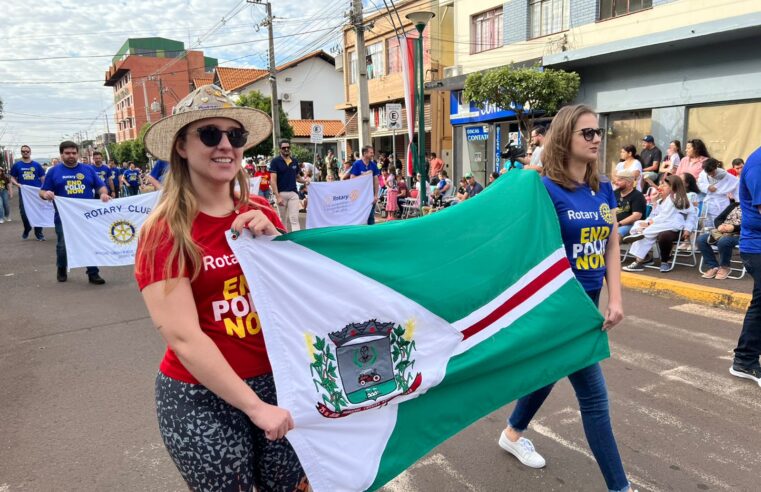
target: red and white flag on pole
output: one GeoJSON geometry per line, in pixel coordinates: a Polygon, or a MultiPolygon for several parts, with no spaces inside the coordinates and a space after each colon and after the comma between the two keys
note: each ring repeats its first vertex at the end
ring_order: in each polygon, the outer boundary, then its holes
{"type": "Polygon", "coordinates": [[[409,143],[407,149],[407,176],[414,176],[413,157],[411,147],[414,138],[415,118],[415,69],[414,65],[415,55],[415,39],[404,37],[399,37],[399,43],[401,54],[403,78],[404,82],[405,104],[407,115],[407,126],[409,139],[409,143]]]}

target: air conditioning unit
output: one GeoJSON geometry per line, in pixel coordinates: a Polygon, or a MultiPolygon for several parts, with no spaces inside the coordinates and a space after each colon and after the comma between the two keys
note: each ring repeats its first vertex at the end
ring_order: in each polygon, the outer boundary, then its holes
{"type": "Polygon", "coordinates": [[[444,70],[444,78],[450,78],[462,75],[463,71],[463,67],[460,65],[454,65],[456,66],[445,67],[444,70]]]}
{"type": "Polygon", "coordinates": [[[283,93],[281,96],[281,100],[286,102],[291,101],[291,94],[287,93],[283,93]]]}

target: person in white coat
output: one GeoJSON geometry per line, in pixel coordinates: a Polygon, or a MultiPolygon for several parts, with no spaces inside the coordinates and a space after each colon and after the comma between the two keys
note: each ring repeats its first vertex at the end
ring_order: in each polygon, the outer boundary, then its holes
{"type": "MultiPolygon", "coordinates": [[[[696,213],[692,204],[686,194],[683,181],[677,176],[669,176],[658,186],[661,199],[656,207],[647,220],[636,222],[629,236],[623,239],[623,243],[631,243],[629,252],[636,258],[633,262],[622,269],[628,271],[643,271],[645,266],[653,261],[649,253],[656,241],[660,233],[668,231],[681,231],[685,229],[689,229],[693,226],[696,213]]],[[[661,260],[666,261],[667,257],[661,260]]]]}
{"type": "Polygon", "coordinates": [[[729,194],[736,198],[739,182],[738,178],[730,174],[720,167],[718,160],[711,158],[707,158],[703,163],[703,170],[700,174],[697,181],[700,191],[706,195],[703,201],[703,206],[705,210],[705,224],[712,226],[715,220],[729,204],[730,201],[729,194]]]}

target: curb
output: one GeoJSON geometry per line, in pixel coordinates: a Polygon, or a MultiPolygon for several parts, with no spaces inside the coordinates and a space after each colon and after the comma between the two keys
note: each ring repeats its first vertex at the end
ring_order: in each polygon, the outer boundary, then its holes
{"type": "Polygon", "coordinates": [[[706,305],[718,307],[723,307],[742,312],[746,311],[751,300],[752,295],[724,289],[714,288],[691,283],[667,279],[654,278],[649,276],[627,272],[621,272],[621,280],[624,287],[652,295],[664,295],[674,298],[679,298],[706,305]]]}

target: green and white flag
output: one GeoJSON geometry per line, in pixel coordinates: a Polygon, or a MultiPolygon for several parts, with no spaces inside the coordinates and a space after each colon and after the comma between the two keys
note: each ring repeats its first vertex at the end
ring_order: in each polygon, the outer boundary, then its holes
{"type": "Polygon", "coordinates": [[[573,276],[563,248],[555,210],[536,172],[514,172],[502,177],[475,198],[426,217],[371,226],[354,226],[309,230],[272,238],[253,238],[247,233],[230,244],[244,271],[260,318],[277,388],[279,405],[291,411],[297,427],[288,434],[315,491],[358,491],[379,488],[447,438],[505,404],[608,356],[607,335],[601,331],[602,317],[573,276]]]}

